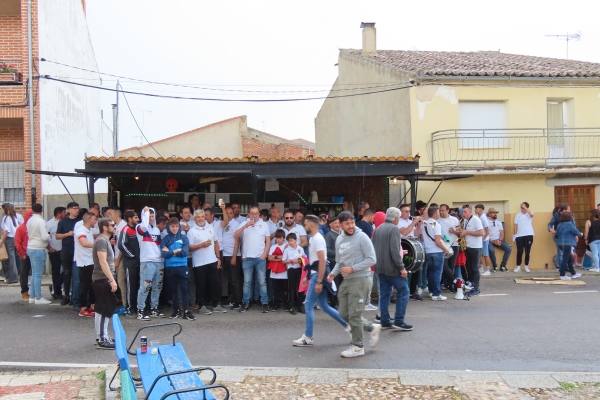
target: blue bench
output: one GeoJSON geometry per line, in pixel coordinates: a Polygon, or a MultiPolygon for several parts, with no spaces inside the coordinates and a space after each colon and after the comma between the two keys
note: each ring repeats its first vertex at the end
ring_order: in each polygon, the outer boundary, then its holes
{"type": "Polygon", "coordinates": [[[223,399],[229,399],[229,390],[224,386],[216,383],[216,372],[210,367],[193,368],[181,344],[175,342],[175,338],[182,332],[181,324],[171,323],[156,325],[146,325],[138,331],[128,347],[126,334],[118,315],[113,315],[112,322],[115,339],[115,350],[118,361],[118,369],[108,385],[113,390],[112,383],[118,372],[121,371],[121,396],[123,400],[130,399],[135,399],[135,391],[138,386],[144,390],[146,400],[164,400],[168,398],[183,400],[212,400],[216,398],[211,390],[223,390],[224,394],[223,399]],[[158,346],[158,353],[153,355],[150,348],[143,354],[139,348],[133,353],[132,348],[141,332],[152,329],[159,329],[164,327],[178,327],[178,331],[172,336],[172,344],[158,346]],[[130,356],[136,355],[140,378],[137,383],[131,372],[129,361],[130,356]],[[212,376],[208,384],[204,383],[198,374],[203,371],[210,371],[212,376]]]}

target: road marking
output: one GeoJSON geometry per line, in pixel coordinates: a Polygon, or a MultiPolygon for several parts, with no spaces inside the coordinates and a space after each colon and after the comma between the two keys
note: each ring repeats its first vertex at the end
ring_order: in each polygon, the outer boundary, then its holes
{"type": "Polygon", "coordinates": [[[32,318],[40,318],[45,317],[45,315],[39,314],[37,315],[33,315],[32,318]]]}
{"type": "Polygon", "coordinates": [[[596,290],[582,290],[578,291],[574,290],[575,291],[556,291],[552,293],[557,294],[569,294],[586,293],[597,293],[600,291],[596,290]]]}
{"type": "Polygon", "coordinates": [[[111,364],[97,364],[59,363],[30,362],[16,362],[0,361],[0,367],[32,367],[55,368],[102,368],[106,367],[111,364]]]}
{"type": "Polygon", "coordinates": [[[503,293],[499,293],[497,294],[481,294],[477,296],[480,297],[487,297],[504,296],[508,296],[508,294],[503,293]]]}

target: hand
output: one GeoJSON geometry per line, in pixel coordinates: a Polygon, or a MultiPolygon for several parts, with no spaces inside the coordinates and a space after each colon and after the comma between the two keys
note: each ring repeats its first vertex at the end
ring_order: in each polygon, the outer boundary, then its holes
{"type": "Polygon", "coordinates": [[[237,258],[234,254],[234,256],[232,256],[230,262],[231,266],[236,266],[237,262],[237,258]]]}
{"type": "Polygon", "coordinates": [[[348,276],[353,273],[353,268],[350,266],[345,266],[340,268],[340,273],[341,271],[342,275],[344,278],[348,276]]]}
{"type": "Polygon", "coordinates": [[[210,240],[205,240],[207,241],[203,242],[203,247],[210,247],[212,243],[212,241],[210,240]]]}
{"type": "Polygon", "coordinates": [[[111,281],[110,282],[111,292],[114,293],[117,291],[117,283],[113,280],[111,281]]]}
{"type": "Polygon", "coordinates": [[[220,269],[218,270],[222,269],[222,261],[221,259],[217,259],[217,269],[220,269]]]}
{"type": "Polygon", "coordinates": [[[446,246],[445,245],[443,251],[444,255],[450,254],[448,253],[450,252],[448,247],[446,246]]]}
{"type": "Polygon", "coordinates": [[[163,252],[168,252],[169,250],[165,245],[162,249],[163,252]]]}
{"type": "Polygon", "coordinates": [[[74,236],[74,231],[72,230],[68,232],[67,235],[67,236],[71,237],[74,236]]]}
{"type": "Polygon", "coordinates": [[[408,274],[408,271],[405,269],[404,269],[400,272],[400,276],[403,278],[407,278],[408,274]]]}
{"type": "Polygon", "coordinates": [[[147,206],[145,206],[142,211],[143,212],[148,212],[149,211],[149,207],[147,206]]]}
{"type": "Polygon", "coordinates": [[[332,283],[334,280],[334,276],[333,274],[329,274],[327,277],[327,281],[330,283],[332,283]]]}
{"type": "Polygon", "coordinates": [[[266,260],[267,259],[267,255],[264,254],[259,257],[261,260],[266,260]]]}
{"type": "Polygon", "coordinates": [[[318,295],[319,294],[322,292],[323,288],[323,284],[317,282],[315,285],[315,291],[318,295]]]}

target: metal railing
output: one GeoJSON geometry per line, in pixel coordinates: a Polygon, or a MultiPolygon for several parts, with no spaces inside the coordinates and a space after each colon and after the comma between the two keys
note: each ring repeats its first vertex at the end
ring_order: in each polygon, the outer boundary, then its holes
{"type": "Polygon", "coordinates": [[[436,131],[432,133],[431,147],[432,167],[438,170],[462,169],[526,168],[554,167],[563,166],[588,166],[600,164],[600,128],[566,128],[562,129],[529,128],[525,129],[457,129],[436,131]]]}

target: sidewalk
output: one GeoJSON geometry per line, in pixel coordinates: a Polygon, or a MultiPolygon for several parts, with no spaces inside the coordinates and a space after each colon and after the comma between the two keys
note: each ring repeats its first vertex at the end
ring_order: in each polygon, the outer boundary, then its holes
{"type": "Polygon", "coordinates": [[[79,369],[38,371],[0,370],[0,400],[63,400],[70,399],[95,400],[104,398],[104,369],[98,368],[91,369],[90,368],[79,369]]]}

